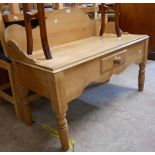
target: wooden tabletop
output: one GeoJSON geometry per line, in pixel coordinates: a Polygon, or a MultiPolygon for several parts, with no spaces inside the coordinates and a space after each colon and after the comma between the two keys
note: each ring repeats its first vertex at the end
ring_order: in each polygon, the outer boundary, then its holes
{"type": "Polygon", "coordinates": [[[54,58],[50,60],[46,60],[42,50],[38,51],[34,51],[32,55],[30,57],[36,60],[38,65],[51,70],[52,72],[56,72],[72,67],[87,61],[91,60],[100,56],[103,56],[112,52],[114,52],[119,49],[123,48],[140,41],[145,39],[149,37],[145,35],[138,35],[124,34],[120,37],[116,37],[116,35],[114,34],[104,34],[104,36],[102,37],[94,36],[84,39],[83,39],[62,45],[51,47],[52,54],[54,58]]]}

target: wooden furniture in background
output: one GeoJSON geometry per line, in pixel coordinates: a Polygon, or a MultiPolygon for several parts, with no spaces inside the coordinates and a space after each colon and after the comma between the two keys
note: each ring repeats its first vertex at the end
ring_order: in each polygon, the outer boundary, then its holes
{"type": "MultiPolygon", "coordinates": [[[[10,13],[8,14],[3,14],[4,23],[5,22],[16,22],[23,21],[24,19],[23,13],[20,11],[22,7],[23,8],[21,3],[10,3],[8,7],[10,11],[10,13]],[[14,9],[16,8],[17,10],[14,9]],[[19,4],[19,8],[18,6],[19,4]]],[[[55,10],[49,10],[45,11],[45,13],[46,17],[51,14],[53,13],[53,11],[61,9],[65,8],[64,7],[65,3],[51,3],[51,4],[50,6],[50,2],[49,4],[44,3],[46,4],[43,5],[48,6],[54,7],[52,8],[55,10]]],[[[86,13],[90,13],[91,12],[95,14],[94,17],[95,20],[97,17],[97,13],[99,10],[99,8],[97,4],[95,3],[91,6],[93,7],[81,7],[83,6],[79,7],[86,13]]],[[[37,9],[37,4],[29,3],[29,10],[31,10],[33,9],[34,12],[34,9],[37,9]]],[[[1,6],[0,9],[2,8],[2,3],[0,6],[1,6]]]]}
{"type": "Polygon", "coordinates": [[[31,114],[31,110],[25,98],[25,90],[30,89],[40,95],[48,98],[51,102],[52,111],[55,113],[58,131],[62,147],[65,151],[69,149],[69,145],[68,140],[69,136],[68,125],[66,117],[66,113],[68,109],[68,103],[79,96],[83,91],[86,86],[95,81],[98,82],[105,82],[114,74],[120,74],[130,63],[136,63],[140,65],[138,90],[142,92],[144,85],[144,81],[145,65],[147,60],[148,36],[144,35],[140,35],[122,34],[121,38],[116,36],[116,34],[105,34],[100,37],[98,32],[96,35],[96,25],[97,27],[96,21],[91,20],[83,11],[77,8],[72,8],[69,13],[68,10],[61,10],[57,11],[46,19],[47,31],[50,48],[52,49],[53,59],[49,60],[45,59],[42,48],[39,33],[39,27],[32,30],[34,42],[34,50],[31,56],[26,53],[26,33],[24,27],[17,25],[10,25],[5,31],[5,40],[10,50],[9,57],[11,58],[14,75],[14,83],[16,80],[16,89],[20,95],[18,99],[23,106],[25,113],[26,120],[28,125],[32,125],[32,119],[29,115],[31,114]]]}
{"type": "MultiPolygon", "coordinates": [[[[12,65],[11,60],[9,60],[8,55],[9,57],[8,53],[11,52],[9,51],[5,41],[4,38],[4,34],[5,28],[4,23],[2,18],[2,14],[0,12],[0,41],[2,45],[4,53],[4,54],[3,58],[0,58],[0,78],[0,100],[5,100],[13,104],[15,108],[17,118],[21,121],[25,122],[25,117],[23,107],[19,100],[17,99],[17,95],[19,99],[20,98],[19,89],[15,89],[15,85],[16,85],[18,81],[14,80],[14,77],[18,76],[16,75],[13,76],[12,65]],[[9,87],[11,91],[11,94],[10,94],[7,92],[6,91],[9,87]]],[[[36,99],[41,97],[35,94],[30,94],[29,96],[29,89],[26,93],[26,99],[29,103],[36,99]]],[[[31,116],[31,114],[30,114],[27,116],[31,116]]],[[[11,51],[12,53],[13,51],[13,50],[11,51]]],[[[1,52],[0,54],[2,54],[1,52]]]]}
{"type": "MultiPolygon", "coordinates": [[[[1,81],[0,90],[0,97],[8,101],[13,104],[15,104],[14,91],[14,86],[12,80],[13,76],[12,78],[12,72],[10,63],[1,58],[0,59],[0,69],[4,70],[0,72],[3,73],[5,73],[5,75],[1,75],[5,77],[9,76],[9,80],[5,81],[6,80],[1,81]],[[8,95],[10,94],[4,92],[4,91],[9,88],[12,87],[12,95],[8,95]],[[9,72],[8,73],[7,75],[5,71],[9,72]]],[[[1,12],[0,15],[0,39],[5,55],[9,56],[8,55],[7,51],[7,47],[5,43],[3,34],[5,29],[5,28],[2,17],[1,12]]],[[[1,53],[0,53],[1,55],[3,54],[1,53]]]]}
{"type": "Polygon", "coordinates": [[[155,4],[147,3],[142,3],[136,4],[131,3],[127,4],[128,3],[122,3],[124,4],[120,4],[120,26],[123,31],[126,31],[133,34],[146,34],[150,36],[149,46],[149,50],[148,57],[150,59],[155,60],[155,17],[155,4]]]}
{"type": "Polygon", "coordinates": [[[52,5],[56,10],[63,9],[63,3],[53,3],[52,5]]]}
{"type": "Polygon", "coordinates": [[[17,3],[9,3],[10,13],[20,13],[20,11],[19,4],[17,3]]]}

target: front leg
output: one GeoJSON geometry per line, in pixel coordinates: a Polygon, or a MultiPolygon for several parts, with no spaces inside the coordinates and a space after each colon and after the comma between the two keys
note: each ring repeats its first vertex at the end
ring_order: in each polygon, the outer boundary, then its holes
{"type": "Polygon", "coordinates": [[[138,89],[141,93],[142,92],[144,88],[145,76],[145,68],[146,64],[144,63],[140,63],[139,66],[139,71],[138,84],[138,89]]]}
{"type": "Polygon", "coordinates": [[[53,74],[49,74],[48,78],[49,88],[51,102],[52,110],[55,114],[56,117],[57,127],[59,135],[62,148],[62,150],[67,151],[69,148],[69,135],[68,124],[66,118],[66,113],[68,109],[68,102],[66,98],[66,91],[67,87],[65,85],[64,78],[64,74],[65,73],[61,72],[54,75],[53,74]]]}
{"type": "Polygon", "coordinates": [[[67,151],[69,148],[69,135],[68,124],[66,118],[66,114],[56,114],[56,119],[58,131],[59,135],[62,148],[62,150],[67,151]]]}

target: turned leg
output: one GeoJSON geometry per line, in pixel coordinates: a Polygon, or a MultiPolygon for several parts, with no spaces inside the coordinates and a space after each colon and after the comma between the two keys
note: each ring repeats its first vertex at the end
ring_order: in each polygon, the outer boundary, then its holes
{"type": "Polygon", "coordinates": [[[140,63],[139,66],[139,71],[138,84],[138,90],[142,92],[144,88],[145,74],[145,63],[140,63]]]}
{"type": "Polygon", "coordinates": [[[61,145],[63,150],[66,151],[69,149],[69,135],[68,124],[66,118],[66,114],[56,114],[56,119],[58,131],[60,139],[61,145]]]}
{"type": "Polygon", "coordinates": [[[68,102],[66,98],[66,88],[67,90],[65,83],[64,74],[65,73],[62,72],[58,73],[53,76],[53,74],[48,74],[49,91],[51,92],[50,96],[51,102],[52,110],[55,114],[56,118],[57,127],[59,135],[62,148],[62,150],[67,151],[69,148],[69,135],[68,124],[66,118],[66,113],[68,109],[68,102]]]}

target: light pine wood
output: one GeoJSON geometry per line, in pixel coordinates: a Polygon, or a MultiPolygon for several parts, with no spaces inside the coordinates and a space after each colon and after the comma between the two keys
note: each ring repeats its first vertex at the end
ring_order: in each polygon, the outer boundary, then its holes
{"type": "MultiPolygon", "coordinates": [[[[121,41],[120,39],[115,37],[115,35],[107,34],[106,36],[106,34],[102,37],[93,36],[85,39],[82,39],[74,42],[58,46],[52,47],[54,48],[51,47],[53,54],[53,59],[47,61],[44,56],[42,50],[40,50],[34,51],[32,56],[29,56],[30,59],[29,59],[31,63],[35,64],[39,67],[43,67],[46,69],[50,69],[53,73],[60,71],[64,69],[67,69],[74,66],[89,60],[91,60],[99,56],[103,56],[115,49],[116,50],[120,49],[120,44],[126,44],[126,46],[128,46],[133,43],[137,44],[136,43],[148,37],[147,36],[131,35],[122,35],[121,41]],[[109,40],[111,40],[110,44],[109,45],[109,40]]],[[[9,46],[12,46],[12,43],[10,42],[9,46]]],[[[28,59],[27,55],[24,59],[28,59]]]]}
{"type": "Polygon", "coordinates": [[[69,148],[69,135],[67,122],[66,118],[66,114],[56,114],[57,127],[58,129],[60,140],[62,146],[62,150],[67,151],[69,148]]]}
{"type": "Polygon", "coordinates": [[[54,8],[58,10],[61,9],[63,9],[63,3],[53,3],[54,8]]]}
{"type": "Polygon", "coordinates": [[[98,15],[99,7],[98,9],[98,4],[97,3],[93,3],[93,7],[92,7],[94,10],[94,19],[96,20],[98,15]]]}
{"type": "MultiPolygon", "coordinates": [[[[138,84],[138,89],[141,93],[142,92],[144,88],[145,76],[145,68],[148,56],[148,53],[147,52],[143,53],[145,54],[143,58],[143,62],[142,60],[140,64],[139,62],[139,69],[138,84]]],[[[147,51],[148,51],[148,40],[147,40],[144,45],[144,50],[147,51]]]]}
{"type": "Polygon", "coordinates": [[[9,6],[11,13],[20,13],[20,11],[19,4],[17,3],[9,3],[9,6]]]}
{"type": "Polygon", "coordinates": [[[68,105],[66,96],[65,92],[66,88],[64,76],[64,74],[65,73],[61,72],[57,74],[49,74],[48,77],[48,81],[49,89],[47,90],[51,90],[50,94],[49,95],[49,99],[50,97],[52,109],[55,114],[57,125],[58,130],[59,134],[60,140],[62,147],[63,150],[66,151],[69,149],[69,137],[68,124],[66,118],[66,113],[68,109],[68,105]]]}
{"type": "MultiPolygon", "coordinates": [[[[24,110],[25,101],[26,103],[25,99],[27,94],[27,90],[24,90],[26,89],[22,86],[21,81],[21,79],[16,75],[20,75],[19,74],[18,68],[14,67],[15,65],[16,67],[16,62],[12,62],[12,67],[11,65],[12,69],[12,79],[14,86],[14,94],[16,95],[14,95],[16,98],[16,102],[15,106],[17,118],[22,121],[25,122],[26,118],[25,120],[26,114],[25,116],[26,110],[25,108],[24,110]],[[24,104],[21,104],[22,103],[24,104]]],[[[26,120],[26,124],[29,125],[27,122],[26,120]]]]}
{"type": "Polygon", "coordinates": [[[69,14],[64,10],[57,11],[53,16],[46,18],[48,36],[53,58],[52,60],[46,60],[40,45],[38,30],[37,28],[32,31],[35,39],[35,50],[31,56],[26,54],[24,37],[25,33],[23,28],[16,25],[8,27],[5,31],[5,38],[10,52],[12,48],[13,54],[9,53],[13,63],[13,67],[14,75],[18,75],[18,80],[14,79],[16,83],[16,92],[21,92],[19,103],[25,113],[25,117],[26,124],[32,125],[31,110],[27,104],[27,100],[24,100],[25,96],[25,90],[30,89],[40,95],[50,99],[53,112],[55,113],[58,130],[63,151],[64,150],[68,150],[69,146],[68,140],[69,136],[68,124],[66,118],[66,114],[68,110],[68,103],[77,97],[82,93],[86,86],[93,82],[107,82],[113,74],[119,74],[128,66],[132,63],[140,64],[139,79],[139,90],[143,90],[144,80],[144,63],[146,65],[148,48],[148,36],[142,35],[122,34],[122,36],[118,38],[114,33],[106,33],[101,37],[96,35],[96,27],[98,24],[86,17],[84,13],[82,13],[80,9],[75,8],[70,11],[74,14],[69,14]],[[19,28],[21,35],[16,34],[19,28]],[[59,20],[56,25],[55,19],[59,20]],[[75,31],[74,36],[72,33],[75,31]],[[51,26],[54,29],[50,29],[51,26]]]}

